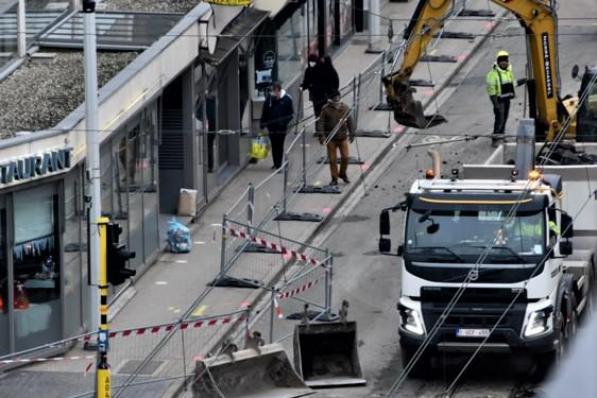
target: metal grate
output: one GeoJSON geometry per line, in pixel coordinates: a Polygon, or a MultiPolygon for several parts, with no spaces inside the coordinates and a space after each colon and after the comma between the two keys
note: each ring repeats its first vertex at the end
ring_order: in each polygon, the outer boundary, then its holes
{"type": "MultiPolygon", "coordinates": [[[[97,48],[107,50],[143,50],[149,47],[157,40],[171,30],[180,19],[183,14],[139,13],[113,13],[109,12],[103,13],[97,12],[96,17],[97,48]]],[[[39,42],[40,46],[59,48],[83,48],[84,18],[82,13],[77,12],[64,20],[46,33],[42,35],[39,42]]]]}
{"type": "MultiPolygon", "coordinates": [[[[26,35],[28,39],[35,38],[52,26],[64,13],[60,11],[27,11],[25,20],[26,30],[26,35]]],[[[15,12],[6,13],[0,14],[0,41],[14,43],[16,46],[17,24],[17,17],[15,12]]]]}

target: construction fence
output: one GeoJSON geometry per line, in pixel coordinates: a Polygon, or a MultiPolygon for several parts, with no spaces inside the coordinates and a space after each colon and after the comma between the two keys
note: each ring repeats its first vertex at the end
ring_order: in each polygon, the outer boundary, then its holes
{"type": "MultiPolygon", "coordinates": [[[[248,287],[253,289],[250,307],[227,313],[194,318],[189,310],[176,322],[110,332],[109,356],[113,374],[112,387],[113,397],[131,397],[192,395],[192,384],[201,377],[196,372],[197,361],[232,350],[263,343],[281,343],[289,353],[295,325],[337,319],[331,307],[332,299],[333,258],[327,250],[285,237],[280,233],[280,221],[322,222],[326,214],[305,211],[303,197],[309,194],[340,194],[342,189],[321,183],[329,176],[326,148],[312,135],[315,130],[313,117],[306,117],[299,128],[290,133],[282,167],[257,184],[250,184],[222,217],[220,272],[214,279],[214,283],[193,304],[194,308],[218,286],[248,287]]],[[[68,372],[72,377],[61,385],[60,397],[94,397],[96,354],[84,349],[85,344],[97,341],[96,332],[83,335],[22,352],[0,357],[0,372],[17,366],[35,364],[27,369],[37,372],[68,372]],[[73,372],[73,360],[80,366],[80,373],[73,372]]],[[[383,102],[383,87],[381,80],[390,58],[383,53],[370,67],[341,88],[342,99],[349,107],[358,132],[357,136],[373,137],[362,128],[365,111],[383,102]]],[[[362,164],[359,152],[350,163],[362,164]]],[[[337,132],[344,118],[332,133],[337,132]]],[[[388,131],[379,136],[386,139],[388,131]]],[[[304,112],[311,113],[307,106],[304,112]]]]}

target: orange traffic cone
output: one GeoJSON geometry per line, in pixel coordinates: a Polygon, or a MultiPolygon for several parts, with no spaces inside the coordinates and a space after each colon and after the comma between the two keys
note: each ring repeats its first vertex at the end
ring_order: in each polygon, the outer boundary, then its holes
{"type": "Polygon", "coordinates": [[[16,288],[16,292],[15,297],[14,308],[24,310],[29,308],[29,301],[25,291],[22,283],[18,282],[16,288]]]}

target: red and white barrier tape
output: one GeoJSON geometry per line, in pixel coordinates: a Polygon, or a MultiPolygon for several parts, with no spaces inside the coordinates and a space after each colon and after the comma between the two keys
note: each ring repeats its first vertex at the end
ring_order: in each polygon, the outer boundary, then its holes
{"type": "MultiPolygon", "coordinates": [[[[109,333],[109,338],[136,336],[141,336],[151,334],[156,334],[162,332],[168,332],[179,326],[179,330],[196,329],[206,327],[229,324],[235,321],[242,321],[246,319],[245,314],[241,313],[240,315],[235,315],[227,316],[205,320],[190,321],[179,323],[178,322],[170,324],[115,331],[109,333]]],[[[32,363],[58,361],[94,359],[97,355],[90,355],[86,356],[53,357],[49,358],[24,358],[0,360],[0,364],[32,363]]],[[[92,340],[95,334],[84,336],[81,340],[87,342],[92,340]]]]}
{"type": "Polygon", "coordinates": [[[301,286],[295,288],[287,291],[278,293],[277,295],[278,299],[282,300],[290,298],[306,291],[312,288],[316,285],[317,285],[319,281],[322,278],[319,278],[312,281],[310,281],[301,286]]]}
{"type": "Polygon", "coordinates": [[[97,358],[97,355],[88,355],[84,356],[75,356],[63,357],[41,358],[30,358],[32,359],[22,358],[10,360],[0,360],[0,364],[5,364],[28,363],[52,362],[66,361],[69,360],[84,360],[93,359],[97,358]]]}
{"type": "MultiPolygon", "coordinates": [[[[241,321],[245,319],[245,315],[243,314],[237,315],[226,316],[219,318],[215,318],[207,320],[188,321],[180,323],[179,322],[163,325],[137,328],[118,331],[113,331],[109,333],[109,338],[121,337],[140,336],[148,334],[156,334],[162,332],[170,332],[178,326],[179,330],[195,329],[212,326],[225,325],[235,321],[241,321]]],[[[89,335],[84,337],[84,341],[89,341],[95,336],[89,335]]]]}
{"type": "Polygon", "coordinates": [[[225,226],[224,230],[228,232],[233,236],[252,241],[252,242],[270,249],[272,250],[279,251],[283,255],[289,255],[293,257],[297,260],[301,262],[315,266],[319,265],[323,265],[321,261],[317,259],[309,257],[304,254],[287,248],[279,244],[273,242],[269,242],[263,239],[258,237],[252,236],[244,231],[225,226]]]}

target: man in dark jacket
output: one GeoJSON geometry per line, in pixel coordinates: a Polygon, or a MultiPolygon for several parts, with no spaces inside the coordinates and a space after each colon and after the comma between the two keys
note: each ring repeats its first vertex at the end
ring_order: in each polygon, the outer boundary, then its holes
{"type": "Polygon", "coordinates": [[[272,156],[274,164],[273,168],[277,169],[282,166],[284,151],[284,142],[288,125],[293,117],[293,105],[291,97],[282,88],[280,82],[273,83],[273,91],[266,99],[263,108],[260,124],[261,129],[268,129],[270,141],[271,142],[272,156]]]}
{"type": "Polygon", "coordinates": [[[339,80],[339,76],[333,64],[330,56],[324,56],[322,63],[322,70],[324,90],[326,96],[326,100],[331,97],[333,93],[338,92],[340,83],[339,80]]]}
{"type": "Polygon", "coordinates": [[[325,76],[325,68],[323,64],[323,59],[314,54],[310,54],[308,60],[308,65],[305,71],[304,78],[300,88],[303,90],[309,90],[309,99],[313,104],[315,118],[319,117],[322,108],[325,104],[327,99],[326,94],[326,85],[324,80],[325,76]]]}
{"type": "Polygon", "coordinates": [[[347,170],[349,154],[349,140],[351,144],[354,139],[354,126],[350,108],[341,101],[340,93],[336,90],[331,96],[327,103],[322,109],[320,117],[317,125],[318,127],[319,140],[322,145],[327,141],[327,149],[330,166],[331,177],[331,181],[330,185],[338,185],[338,178],[341,178],[346,184],[351,183],[347,176],[347,170]],[[338,173],[337,160],[337,151],[340,150],[340,170],[338,173]]]}

